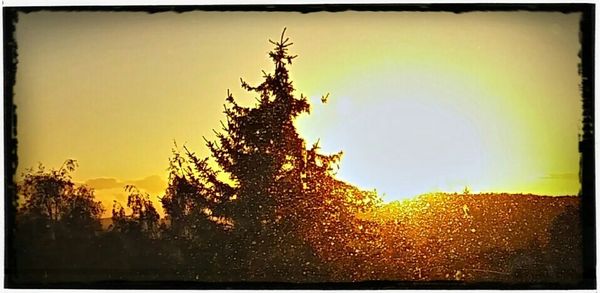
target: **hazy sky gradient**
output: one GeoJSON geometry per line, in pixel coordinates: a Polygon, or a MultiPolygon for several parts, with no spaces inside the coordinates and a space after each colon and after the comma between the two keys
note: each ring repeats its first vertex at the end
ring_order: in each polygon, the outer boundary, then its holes
{"type": "Polygon", "coordinates": [[[273,13],[241,12],[237,13],[207,12],[173,13],[41,12],[19,15],[16,35],[19,59],[15,95],[18,116],[19,172],[40,162],[57,168],[68,157],[80,162],[74,179],[99,187],[98,194],[109,204],[117,195],[122,202],[122,183],[137,182],[155,196],[166,183],[166,170],[174,140],[203,155],[207,154],[202,137],[215,138],[211,129],[219,129],[227,88],[244,104],[251,104],[255,98],[238,87],[240,76],[253,85],[261,81],[261,70],[273,70],[267,54],[271,47],[267,39],[277,39],[284,26],[293,42],[292,53],[299,55],[290,69],[296,90],[312,98],[312,113],[297,120],[300,133],[310,144],[319,139],[325,153],[345,151],[338,177],[359,186],[386,193],[386,200],[400,199],[431,191],[461,191],[466,184],[474,191],[501,191],[557,195],[578,193],[579,155],[577,145],[581,116],[580,78],[577,68],[579,14],[528,12],[427,13],[417,12],[273,13]],[[330,92],[329,104],[320,104],[320,96],[330,92]]]}

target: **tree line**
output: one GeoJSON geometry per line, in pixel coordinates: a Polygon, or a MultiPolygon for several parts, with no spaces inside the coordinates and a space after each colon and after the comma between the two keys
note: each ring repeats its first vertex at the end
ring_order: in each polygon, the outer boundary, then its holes
{"type": "Polygon", "coordinates": [[[269,55],[274,64],[274,72],[264,74],[264,81],[255,87],[241,80],[242,88],[256,95],[256,105],[249,107],[240,106],[231,93],[227,94],[225,110],[226,119],[215,141],[206,141],[212,157],[219,165],[218,169],[210,167],[207,158],[201,158],[188,149],[174,150],[170,159],[168,186],[161,200],[166,220],[161,220],[148,195],[131,186],[125,187],[128,194],[127,209],[116,202],[112,209],[112,223],[107,232],[101,229],[100,218],[104,210],[90,187],[74,184],[70,175],[76,166],[76,161],[68,160],[58,169],[47,170],[42,166],[27,173],[18,187],[18,203],[16,234],[17,279],[54,282],[80,280],[112,279],[135,280],[262,281],[316,282],[349,277],[342,274],[335,276],[336,269],[330,265],[334,258],[344,257],[337,244],[363,222],[355,214],[373,208],[378,202],[377,194],[360,190],[335,178],[335,168],[342,154],[327,155],[320,153],[318,144],[307,147],[293,123],[297,115],[310,112],[310,104],[304,95],[297,96],[287,70],[295,57],[288,53],[290,42],[282,33],[280,41],[269,41],[275,46],[269,55]],[[230,180],[221,180],[218,173],[223,171],[230,180]]]}
{"type": "Polygon", "coordinates": [[[532,282],[579,281],[581,276],[581,228],[577,205],[570,203],[573,199],[546,199],[534,196],[525,200],[531,207],[523,208],[516,196],[471,196],[467,187],[462,195],[421,197],[383,216],[386,209],[393,210],[394,204],[381,209],[381,200],[375,191],[364,191],[335,177],[342,153],[322,154],[317,143],[310,146],[300,137],[294,123],[296,116],[310,113],[310,104],[305,96],[296,94],[288,69],[296,57],[287,52],[292,43],[284,37],[285,29],[269,55],[274,65],[273,73],[263,72],[263,83],[253,86],[241,80],[241,87],[256,96],[256,104],[247,107],[240,105],[229,91],[226,98],[225,119],[214,141],[205,140],[211,157],[200,157],[188,148],[174,149],[169,161],[168,185],[160,201],[166,217],[161,219],[148,194],[126,185],[127,202],[113,204],[110,228],[102,229],[101,217],[106,210],[95,197],[93,188],[73,183],[71,175],[77,166],[76,161],[68,160],[57,169],[47,169],[43,166],[28,170],[17,186],[16,217],[11,247],[14,261],[8,277],[17,284],[41,284],[104,281],[281,282],[312,283],[381,280],[532,282]],[[208,160],[214,160],[219,167],[211,167],[208,160]],[[527,229],[527,221],[539,228],[527,229]]]}

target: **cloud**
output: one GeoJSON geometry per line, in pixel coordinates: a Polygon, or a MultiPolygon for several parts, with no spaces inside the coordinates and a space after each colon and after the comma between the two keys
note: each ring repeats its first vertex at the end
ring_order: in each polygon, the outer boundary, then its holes
{"type": "Polygon", "coordinates": [[[167,186],[167,182],[163,180],[159,175],[153,175],[139,180],[128,181],[127,184],[135,185],[137,187],[145,190],[150,193],[155,194],[163,192],[167,186]]]}
{"type": "Polygon", "coordinates": [[[97,190],[111,189],[118,188],[123,188],[127,185],[133,185],[140,189],[152,194],[162,193],[167,187],[167,182],[157,175],[152,175],[142,179],[134,180],[124,180],[124,181],[114,178],[95,178],[85,181],[85,184],[97,190]]]}
{"type": "Polygon", "coordinates": [[[541,179],[556,180],[578,180],[579,178],[578,174],[574,173],[552,173],[545,176],[541,177],[541,179]]]}
{"type": "Polygon", "coordinates": [[[116,188],[123,187],[124,185],[116,179],[114,178],[96,178],[92,179],[86,180],[84,184],[89,186],[97,190],[116,188]]]}
{"type": "Polygon", "coordinates": [[[157,175],[153,175],[137,180],[120,180],[116,178],[95,178],[89,179],[83,183],[95,190],[96,198],[101,201],[105,210],[103,216],[104,217],[110,217],[114,200],[125,206],[127,202],[127,192],[123,189],[127,185],[134,185],[143,192],[151,194],[150,198],[162,218],[164,214],[158,195],[159,197],[165,190],[167,186],[167,182],[157,175]]]}

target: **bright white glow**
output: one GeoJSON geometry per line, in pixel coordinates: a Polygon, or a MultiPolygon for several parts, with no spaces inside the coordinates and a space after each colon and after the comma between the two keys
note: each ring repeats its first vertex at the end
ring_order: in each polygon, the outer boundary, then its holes
{"type": "Polygon", "coordinates": [[[448,80],[439,80],[429,75],[421,75],[413,74],[399,75],[369,81],[369,87],[362,87],[360,83],[348,83],[341,95],[333,92],[329,103],[320,106],[317,98],[313,99],[313,114],[299,119],[297,124],[301,134],[311,143],[319,139],[324,153],[344,151],[338,177],[363,188],[376,188],[379,193],[386,194],[385,201],[409,198],[422,193],[434,191],[462,191],[467,184],[473,191],[479,189],[487,156],[480,127],[472,121],[468,109],[459,109],[453,106],[457,100],[465,98],[467,89],[448,80]]]}

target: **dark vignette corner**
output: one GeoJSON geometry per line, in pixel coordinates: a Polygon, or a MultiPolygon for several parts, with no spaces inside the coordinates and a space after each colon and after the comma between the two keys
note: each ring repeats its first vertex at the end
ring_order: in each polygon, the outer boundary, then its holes
{"type": "Polygon", "coordinates": [[[4,8],[3,13],[4,71],[3,75],[4,83],[4,145],[4,202],[5,206],[4,211],[5,228],[4,226],[5,238],[4,253],[5,257],[4,262],[4,273],[5,277],[4,286],[7,287],[13,284],[16,263],[14,257],[14,233],[16,209],[16,186],[13,180],[18,162],[17,154],[16,109],[13,99],[17,58],[16,43],[14,38],[15,28],[15,24],[17,20],[17,10],[10,8],[4,8]]]}
{"type": "Polygon", "coordinates": [[[582,10],[582,16],[580,24],[580,43],[581,47],[580,56],[580,74],[582,78],[581,90],[583,107],[582,128],[582,132],[579,144],[580,158],[581,208],[581,212],[583,232],[583,281],[581,285],[582,288],[596,288],[596,238],[595,215],[595,170],[594,129],[594,111],[595,105],[594,101],[595,93],[594,82],[595,78],[594,65],[594,46],[595,5],[585,5],[582,10]]]}

